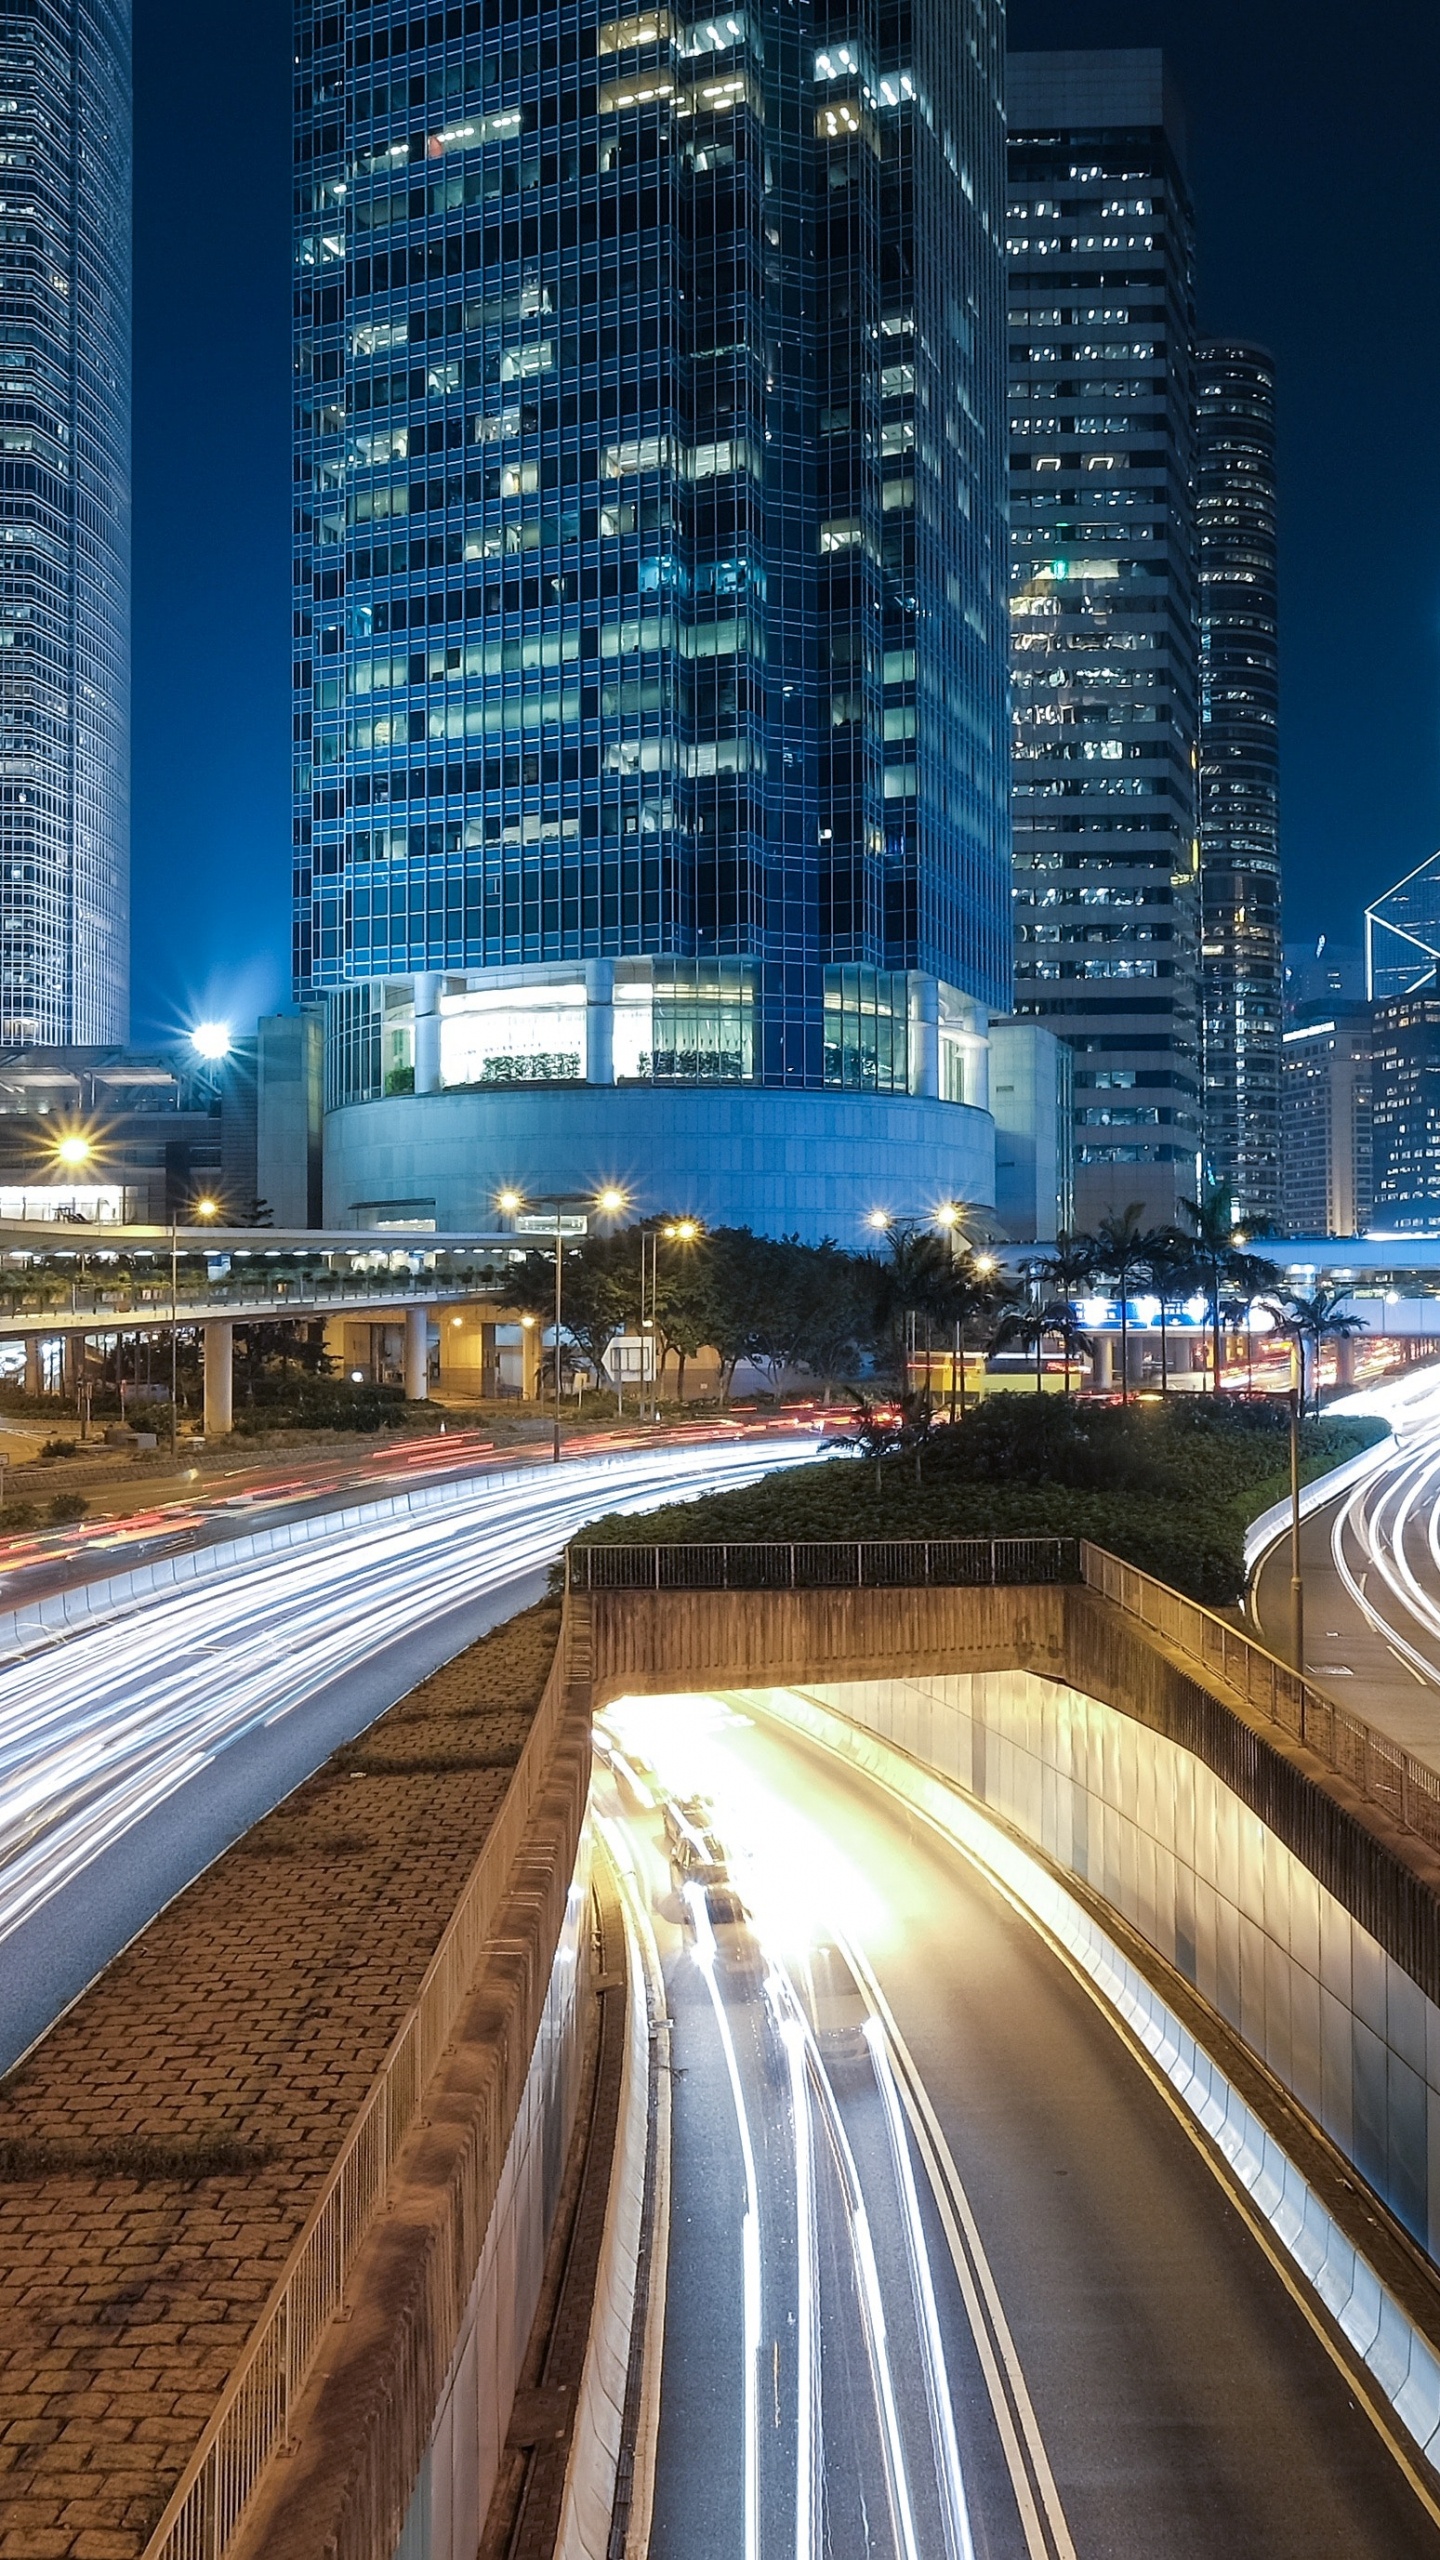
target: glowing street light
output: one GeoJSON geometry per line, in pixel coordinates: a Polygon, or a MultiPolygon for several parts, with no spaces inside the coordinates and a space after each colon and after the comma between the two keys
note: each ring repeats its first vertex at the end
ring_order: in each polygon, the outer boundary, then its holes
{"type": "Polygon", "coordinates": [[[616,1186],[606,1186],[599,1191],[595,1200],[596,1209],[602,1216],[616,1216],[622,1214],[629,1205],[629,1196],[616,1186]]]}
{"type": "Polygon", "coordinates": [[[503,1216],[512,1217],[520,1213],[524,1206],[524,1196],[513,1188],[506,1187],[496,1195],[496,1207],[503,1216]]]}
{"type": "Polygon", "coordinates": [[[698,1240],[702,1232],[699,1222],[692,1218],[683,1218],[666,1225],[662,1232],[666,1240],[687,1244],[698,1240]]]}
{"type": "Polygon", "coordinates": [[[220,1213],[220,1203],[212,1197],[207,1196],[195,1201],[195,1216],[206,1221],[215,1219],[220,1213]]]}
{"type": "Polygon", "coordinates": [[[877,1208],[866,1215],[865,1223],[871,1230],[882,1233],[888,1231],[892,1223],[892,1214],[886,1210],[877,1208]]]}
{"type": "Polygon", "coordinates": [[[54,1152],[58,1163],[69,1169],[80,1169],[90,1162],[93,1152],[92,1142],[80,1132],[65,1134],[57,1141],[54,1152]]]}
{"type": "Polygon", "coordinates": [[[190,1034],[191,1044],[200,1057],[210,1063],[218,1063],[229,1055],[233,1044],[230,1025],[221,1021],[207,1020],[195,1025],[190,1034]]]}

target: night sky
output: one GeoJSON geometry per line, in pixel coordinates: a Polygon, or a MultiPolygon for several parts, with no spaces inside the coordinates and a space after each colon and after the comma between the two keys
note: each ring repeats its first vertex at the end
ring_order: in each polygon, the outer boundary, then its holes
{"type": "MultiPolygon", "coordinates": [[[[1440,12],[1418,0],[1358,12],[1333,0],[1010,0],[1012,45],[1164,44],[1187,96],[1200,246],[1199,325],[1261,339],[1278,357],[1281,426],[1283,840],[1287,936],[1358,940],[1361,905],[1440,843],[1440,537],[1436,447],[1440,389],[1433,119],[1440,82],[1440,12]]],[[[289,544],[290,0],[136,0],[134,1011],[137,1038],[170,1033],[202,1009],[244,1018],[288,997],[290,631],[289,544]]]]}

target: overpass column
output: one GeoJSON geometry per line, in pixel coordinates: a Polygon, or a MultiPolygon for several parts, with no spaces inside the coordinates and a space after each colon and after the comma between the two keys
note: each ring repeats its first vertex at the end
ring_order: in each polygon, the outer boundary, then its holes
{"type": "Polygon", "coordinates": [[[1098,1394],[1109,1394],[1113,1387],[1114,1341],[1110,1334],[1097,1331],[1093,1337],[1094,1353],[1091,1383],[1092,1391],[1098,1394]]]}
{"type": "Polygon", "coordinates": [[[204,1435],[206,1440],[228,1436],[233,1426],[233,1320],[212,1318],[203,1325],[204,1361],[204,1435]]]}
{"type": "Polygon", "coordinates": [[[73,1395],[82,1384],[84,1372],[84,1336],[74,1333],[68,1333],[62,1337],[63,1379],[66,1392],[73,1395]]]}
{"type": "Polygon", "coordinates": [[[429,1398],[429,1307],[411,1305],[406,1308],[405,1319],[404,1390],[407,1401],[421,1401],[429,1398]]]}
{"type": "Polygon", "coordinates": [[[38,1397],[43,1391],[42,1345],[39,1336],[31,1334],[25,1337],[25,1391],[27,1396],[38,1397]]]}
{"type": "Polygon", "coordinates": [[[1357,1341],[1352,1335],[1342,1335],[1337,1338],[1337,1385],[1343,1389],[1353,1388],[1355,1382],[1357,1341]]]}

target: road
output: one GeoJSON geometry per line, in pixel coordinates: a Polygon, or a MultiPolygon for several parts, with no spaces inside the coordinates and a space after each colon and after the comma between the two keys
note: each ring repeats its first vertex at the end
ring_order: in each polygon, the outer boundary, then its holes
{"type": "Polygon", "coordinates": [[[540,1592],[546,1566],[583,1523],[611,1509],[645,1509],[817,1456],[814,1435],[662,1449],[538,1468],[519,1484],[486,1485],[431,1514],[385,1516],[272,1557],[252,1558],[169,1597],[157,1598],[0,1669],[0,2070],[8,2066],[159,1907],[334,1750],[474,1636],[540,1592]]]}
{"type": "Polygon", "coordinates": [[[600,1807],[650,1906],[665,1983],[672,2134],[663,2354],[650,2560],[1078,2560],[1437,2560],[1440,2535],[1177,2119],[1069,1972],[975,1869],[903,1817],[882,1793],[731,1700],[624,1700],[602,1719],[600,1807]]]}
{"type": "MultiPolygon", "coordinates": [[[[1428,1370],[1398,1384],[1345,1400],[1336,1410],[1381,1411],[1396,1430],[1396,1451],[1357,1485],[1312,1514],[1302,1525],[1301,1551],[1305,1598],[1306,1669],[1313,1680],[1342,1704],[1440,1772],[1440,1377],[1428,1370]]],[[[1291,1658],[1289,1536],[1267,1551],[1251,1586],[1250,1613],[1266,1644],[1287,1661],[1291,1658]]]]}

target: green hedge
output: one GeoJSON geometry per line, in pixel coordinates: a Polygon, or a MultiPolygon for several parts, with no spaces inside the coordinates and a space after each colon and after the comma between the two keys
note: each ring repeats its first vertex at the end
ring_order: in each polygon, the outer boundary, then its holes
{"type": "MultiPolygon", "coordinates": [[[[870,1458],[839,1457],[772,1476],[752,1488],[704,1497],[638,1517],[611,1516],[587,1528],[582,1544],[1035,1535],[1086,1537],[1208,1605],[1225,1606],[1243,1593],[1245,1527],[1288,1487],[1288,1426],[1283,1412],[1260,1403],[1214,1408],[1199,1401],[1128,1411],[1037,1399],[1026,1415],[1016,1396],[994,1399],[954,1430],[938,1429],[920,1453],[918,1484],[914,1454],[887,1456],[877,1469],[870,1458]]],[[[1302,1465],[1307,1478],[1326,1471],[1386,1434],[1380,1422],[1327,1420],[1304,1426],[1302,1465]]]]}

